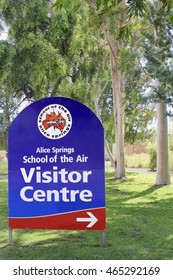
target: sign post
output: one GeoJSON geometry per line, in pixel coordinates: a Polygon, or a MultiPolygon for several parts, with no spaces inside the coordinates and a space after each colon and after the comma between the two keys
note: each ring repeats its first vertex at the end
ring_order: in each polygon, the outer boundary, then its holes
{"type": "Polygon", "coordinates": [[[101,123],[94,113],[86,106],[72,99],[59,97],[45,98],[35,102],[24,109],[16,118],[13,122],[9,130],[8,164],[9,184],[9,229],[45,229],[78,230],[101,230],[105,232],[106,225],[105,202],[104,151],[104,131],[101,123]]]}

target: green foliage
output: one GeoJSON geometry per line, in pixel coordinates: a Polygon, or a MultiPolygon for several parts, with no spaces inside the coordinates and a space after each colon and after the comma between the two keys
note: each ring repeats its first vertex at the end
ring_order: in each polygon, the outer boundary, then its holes
{"type": "Polygon", "coordinates": [[[145,1],[137,0],[127,0],[126,3],[128,7],[128,12],[130,17],[135,16],[143,16],[144,12],[145,14],[146,8],[146,1],[144,0],[145,1]]]}
{"type": "Polygon", "coordinates": [[[16,99],[12,97],[11,93],[2,88],[2,90],[0,87],[0,108],[1,106],[0,115],[0,148],[3,149],[7,150],[7,147],[8,129],[11,123],[11,122],[15,116],[16,115],[17,101],[16,99]]]}
{"type": "Polygon", "coordinates": [[[2,13],[4,16],[6,22],[9,26],[9,40],[8,45],[15,47],[15,53],[12,58],[11,67],[8,78],[13,91],[26,96],[29,99],[37,99],[46,96],[58,94],[59,87],[64,77],[69,76],[75,62],[73,59],[74,53],[80,51],[71,48],[73,35],[76,25],[76,15],[70,9],[68,10],[55,11],[50,15],[49,1],[41,0],[36,1],[32,0],[25,4],[22,2],[14,1],[13,5],[11,5],[11,0],[7,0],[2,7],[2,13]]]}
{"type": "Polygon", "coordinates": [[[11,68],[12,59],[15,53],[15,49],[14,46],[10,45],[8,42],[4,41],[0,41],[0,83],[7,79],[9,72],[11,68]]]}
{"type": "Polygon", "coordinates": [[[130,37],[134,36],[132,34],[132,25],[131,27],[130,23],[128,23],[124,24],[121,28],[120,26],[119,32],[117,38],[118,40],[122,40],[125,41],[129,39],[129,37],[130,37]]]}
{"type": "Polygon", "coordinates": [[[9,38],[7,42],[1,44],[0,48],[2,55],[2,68],[5,74],[0,76],[2,79],[1,84],[7,91],[11,92],[12,96],[19,97],[24,96],[28,100],[35,100],[47,96],[58,96],[56,95],[68,96],[84,103],[94,110],[93,98],[97,93],[98,84],[101,79],[104,85],[109,74],[104,75],[108,72],[108,61],[107,50],[105,49],[104,38],[94,31],[89,17],[88,6],[84,4],[75,14],[74,10],[78,1],[64,5],[59,9],[55,9],[50,12],[49,1],[35,0],[29,1],[26,5],[22,2],[15,0],[13,6],[9,0],[2,5],[2,11],[5,20],[9,27],[9,38]],[[7,54],[12,48],[11,57],[7,54]],[[5,63],[9,68],[5,72],[5,63]],[[4,83],[7,79],[8,83],[4,83]],[[3,49],[5,44],[6,49],[3,49]]]}
{"type": "Polygon", "coordinates": [[[60,5],[63,1],[64,0],[56,0],[56,1],[53,5],[53,7],[56,7],[60,5]]]}
{"type": "Polygon", "coordinates": [[[125,143],[134,143],[138,141],[144,141],[150,138],[153,132],[151,128],[151,123],[155,115],[154,109],[154,105],[149,103],[146,97],[146,83],[145,76],[143,72],[139,63],[139,55],[132,41],[129,48],[123,48],[121,52],[121,68],[124,73],[125,77],[125,123],[124,121],[125,127],[125,143]]]}
{"type": "MultiPolygon", "coordinates": [[[[135,15],[136,16],[142,16],[146,10],[147,2],[149,1],[145,0],[127,0],[126,2],[125,0],[128,10],[128,12],[130,17],[135,15]]],[[[97,10],[102,9],[102,13],[103,11],[104,13],[112,9],[121,4],[125,1],[124,0],[96,0],[96,4],[97,10]]],[[[172,0],[161,0],[163,7],[166,11],[170,10],[172,6],[172,0]]],[[[53,6],[55,7],[60,6],[66,1],[64,0],[56,0],[56,1],[53,6]]]]}
{"type": "Polygon", "coordinates": [[[157,162],[157,156],[156,145],[151,143],[148,143],[147,147],[147,151],[150,157],[149,166],[149,167],[151,171],[155,171],[156,170],[157,162]]]}
{"type": "MultiPolygon", "coordinates": [[[[42,0],[31,0],[26,2],[14,0],[1,1],[0,11],[3,16],[5,21],[9,28],[9,39],[5,42],[0,42],[0,85],[12,96],[19,97],[24,96],[29,100],[35,100],[47,96],[68,96],[84,103],[94,110],[94,104],[93,100],[97,95],[99,87],[103,88],[106,83],[108,84],[102,95],[99,103],[101,116],[110,145],[114,142],[115,133],[114,128],[114,119],[111,88],[110,83],[109,55],[101,25],[106,19],[106,10],[102,18],[98,16],[103,8],[106,9],[109,14],[110,23],[108,27],[111,34],[118,35],[118,27],[122,26],[122,36],[128,37],[133,31],[133,25],[128,20],[134,10],[134,15],[142,14],[145,1],[126,1],[97,0],[97,17],[89,8],[87,1],[76,0],[71,2],[67,1],[56,1],[54,7],[50,7],[50,1],[42,0]],[[120,21],[127,23],[121,26],[120,21]]],[[[127,104],[126,108],[125,125],[125,141],[132,143],[138,140],[145,139],[151,135],[148,125],[154,116],[153,108],[144,97],[144,93],[146,88],[144,75],[138,65],[136,49],[134,44],[127,44],[123,49],[122,45],[119,53],[121,62],[117,66],[125,75],[126,100],[127,104]]],[[[156,55],[152,58],[148,50],[151,62],[147,67],[163,68],[160,75],[167,75],[171,81],[172,77],[171,71],[166,72],[165,65],[157,63],[156,55]]],[[[164,81],[161,88],[171,92],[172,83],[164,81]]],[[[145,40],[150,42],[150,37],[145,40]]],[[[168,1],[164,1],[166,6],[168,1]]],[[[152,69],[147,71],[151,73],[152,69]]],[[[168,42],[170,47],[171,41],[168,42]]],[[[165,55],[168,54],[167,49],[165,55]]]]}
{"type": "Polygon", "coordinates": [[[130,143],[132,144],[138,141],[144,141],[150,138],[153,133],[153,128],[150,128],[149,124],[150,125],[153,118],[155,114],[154,113],[151,108],[149,108],[145,102],[143,104],[142,102],[144,99],[142,95],[138,94],[137,94],[132,91],[130,96],[128,101],[127,99],[127,103],[125,111],[126,112],[125,121],[125,141],[126,143],[130,143]]]}
{"type": "Polygon", "coordinates": [[[154,33],[147,31],[143,33],[145,40],[143,44],[145,63],[145,71],[149,74],[150,83],[148,83],[148,87],[152,93],[149,99],[155,102],[159,102],[159,101],[172,104],[172,99],[173,93],[172,95],[173,79],[173,62],[172,64],[173,55],[171,47],[173,42],[172,26],[169,22],[170,16],[170,12],[166,12],[162,7],[160,8],[159,4],[155,5],[150,5],[149,13],[147,18],[154,33]]]}
{"type": "Polygon", "coordinates": [[[109,144],[110,150],[112,150],[112,146],[114,142],[115,144],[115,136],[114,121],[113,104],[112,95],[112,91],[109,84],[102,96],[102,97],[100,100],[99,105],[101,109],[101,119],[104,126],[105,132],[105,136],[109,144]]]}
{"type": "MultiPolygon", "coordinates": [[[[51,9],[49,1],[41,0],[36,1],[32,0],[26,3],[15,0],[12,6],[10,0],[8,0],[2,4],[2,13],[6,22],[9,26],[9,38],[8,47],[14,48],[15,51],[12,56],[9,72],[5,72],[11,88],[16,96],[24,95],[28,99],[36,100],[45,96],[55,96],[57,95],[70,96],[78,100],[88,103],[87,105],[91,105],[91,98],[86,96],[91,90],[89,91],[91,80],[98,71],[100,63],[100,59],[103,53],[103,49],[101,44],[98,49],[98,43],[95,34],[92,34],[89,20],[88,7],[84,2],[79,11],[75,12],[76,6],[80,1],[75,1],[72,3],[67,3],[59,9],[51,9]]],[[[7,55],[3,52],[2,63],[4,66],[7,55]]],[[[9,66],[9,61],[7,58],[7,63],[9,66]]],[[[1,74],[3,84],[4,79],[1,74]]]]}
{"type": "Polygon", "coordinates": [[[163,6],[163,7],[166,11],[170,11],[170,10],[173,6],[172,0],[162,0],[163,6]]]}
{"type": "MultiPolygon", "coordinates": [[[[141,16],[145,12],[148,0],[128,0],[126,1],[125,2],[128,7],[130,15],[141,16]]],[[[105,8],[109,6],[114,7],[124,2],[124,0],[97,0],[96,3],[98,9],[102,6],[105,8]]],[[[168,10],[172,7],[172,0],[161,0],[161,1],[163,5],[163,9],[164,7],[167,11],[168,10]]],[[[60,2],[64,1],[62,0],[57,0],[57,3],[60,2]]]]}

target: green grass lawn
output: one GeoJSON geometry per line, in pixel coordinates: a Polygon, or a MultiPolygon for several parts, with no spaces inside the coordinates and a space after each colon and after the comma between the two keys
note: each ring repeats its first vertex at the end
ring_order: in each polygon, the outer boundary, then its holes
{"type": "Polygon", "coordinates": [[[147,174],[127,173],[127,181],[114,180],[113,172],[107,172],[106,177],[107,230],[106,234],[107,240],[107,246],[102,248],[101,243],[102,231],[52,231],[40,230],[34,231],[14,230],[14,241],[12,245],[8,245],[7,210],[7,179],[0,179],[0,259],[3,260],[41,259],[46,260],[56,259],[67,260],[67,259],[74,260],[78,259],[81,260],[87,259],[94,260],[122,260],[169,259],[173,259],[173,185],[158,188],[154,187],[155,180],[155,176],[151,174],[147,174]]]}
{"type": "Polygon", "coordinates": [[[7,161],[1,161],[0,164],[0,174],[7,174],[8,172],[8,166],[7,161]]]}

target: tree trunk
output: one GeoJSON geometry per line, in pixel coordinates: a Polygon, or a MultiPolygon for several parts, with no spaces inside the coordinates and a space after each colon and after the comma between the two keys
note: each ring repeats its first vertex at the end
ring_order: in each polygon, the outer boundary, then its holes
{"type": "Polygon", "coordinates": [[[169,154],[168,145],[168,133],[167,114],[167,105],[163,103],[158,103],[157,106],[157,168],[156,181],[156,185],[166,185],[170,184],[170,176],[169,163],[169,159],[168,152],[169,154]]]}
{"type": "Polygon", "coordinates": [[[122,72],[118,68],[118,58],[119,60],[118,45],[116,44],[112,44],[110,50],[111,73],[112,83],[113,94],[114,114],[115,121],[116,147],[116,177],[117,179],[125,177],[125,165],[124,146],[124,85],[123,87],[124,80],[124,76],[122,72]]]}
{"type": "MultiPolygon", "coordinates": [[[[101,120],[99,106],[99,99],[101,95],[101,93],[105,90],[103,89],[102,88],[102,92],[99,88],[97,96],[94,99],[94,103],[96,111],[96,114],[97,116],[100,120],[102,122],[101,120]]],[[[113,156],[109,147],[109,145],[105,137],[105,150],[108,156],[111,163],[111,166],[115,168],[116,168],[115,164],[115,160],[114,160],[113,156]]]]}

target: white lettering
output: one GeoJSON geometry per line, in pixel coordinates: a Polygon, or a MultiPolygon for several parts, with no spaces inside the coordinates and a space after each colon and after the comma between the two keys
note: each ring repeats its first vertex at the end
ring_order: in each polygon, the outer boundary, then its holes
{"type": "Polygon", "coordinates": [[[93,174],[92,173],[92,171],[79,171],[81,172],[75,171],[68,171],[64,168],[59,170],[57,166],[53,166],[53,169],[49,171],[42,171],[40,166],[36,166],[35,168],[33,167],[28,170],[30,171],[28,171],[24,168],[20,168],[23,178],[25,183],[29,183],[33,180],[35,180],[37,184],[38,183],[49,183],[51,182],[56,183],[60,182],[63,183],[67,183],[69,182],[74,183],[78,183],[81,181],[84,183],[88,183],[89,179],[89,175],[93,174]]]}
{"type": "Polygon", "coordinates": [[[92,171],[83,171],[83,182],[86,183],[88,182],[88,179],[89,175],[93,174],[92,173],[92,171]]]}
{"type": "Polygon", "coordinates": [[[89,202],[92,201],[92,192],[89,190],[82,190],[80,194],[80,199],[85,202],[89,202]]]}
{"type": "Polygon", "coordinates": [[[48,163],[48,155],[46,155],[43,157],[34,157],[32,154],[30,157],[26,156],[23,156],[23,163],[48,163]]]}
{"type": "Polygon", "coordinates": [[[31,190],[33,190],[33,187],[31,186],[27,186],[23,188],[22,188],[20,192],[20,196],[22,199],[23,200],[27,202],[32,202],[33,200],[32,196],[31,198],[26,197],[26,191],[31,190]]]}
{"type": "Polygon", "coordinates": [[[70,201],[68,197],[66,196],[70,193],[69,189],[68,191],[66,187],[63,188],[58,192],[62,194],[62,201],[67,202],[69,202],[70,201]]]}
{"type": "Polygon", "coordinates": [[[26,183],[30,183],[32,179],[33,175],[35,171],[35,168],[31,168],[29,171],[29,173],[27,176],[26,169],[24,168],[20,168],[23,178],[26,183]]]}
{"type": "Polygon", "coordinates": [[[36,149],[36,153],[50,153],[50,148],[39,147],[36,149]]]}
{"type": "Polygon", "coordinates": [[[86,189],[81,191],[77,190],[68,190],[67,187],[64,187],[60,190],[47,190],[45,191],[40,189],[34,191],[34,188],[31,186],[26,186],[21,189],[20,194],[21,199],[26,202],[34,202],[32,201],[42,202],[46,201],[49,202],[53,201],[57,202],[61,201],[66,202],[75,202],[78,198],[82,201],[84,202],[88,202],[92,201],[92,199],[93,195],[91,191],[86,189]]]}
{"type": "Polygon", "coordinates": [[[53,201],[59,201],[59,192],[56,190],[47,190],[47,201],[50,202],[53,200],[53,201]],[[52,200],[52,193],[54,196],[54,197],[52,200]]]}
{"type": "Polygon", "coordinates": [[[33,195],[34,200],[40,202],[46,201],[45,200],[45,192],[42,190],[36,190],[33,195]]]}
{"type": "MultiPolygon", "coordinates": [[[[52,181],[51,172],[52,171],[46,171],[42,173],[42,182],[45,183],[50,183],[52,181]]],[[[57,182],[56,179],[55,182],[57,182]]],[[[54,178],[55,180],[55,177],[54,178]]]]}
{"type": "Polygon", "coordinates": [[[68,173],[69,172],[64,169],[66,168],[64,168],[60,170],[59,173],[61,176],[61,182],[64,183],[68,183],[68,179],[67,181],[66,176],[68,173]]]}
{"type": "Polygon", "coordinates": [[[79,190],[71,190],[71,201],[74,202],[76,201],[76,195],[79,194],[79,190]]]}
{"type": "Polygon", "coordinates": [[[76,171],[71,172],[68,176],[68,180],[73,183],[77,183],[80,182],[82,177],[80,173],[76,171]]]}

